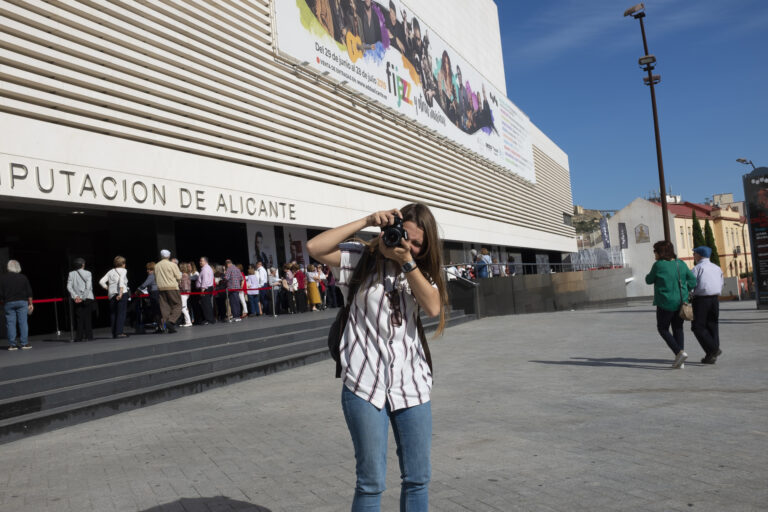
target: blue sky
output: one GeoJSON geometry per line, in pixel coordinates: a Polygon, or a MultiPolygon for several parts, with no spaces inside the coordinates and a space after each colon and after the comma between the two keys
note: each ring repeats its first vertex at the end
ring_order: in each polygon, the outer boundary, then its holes
{"type": "MultiPolygon", "coordinates": [[[[573,202],[592,209],[620,209],[637,197],[644,197],[659,186],[650,92],[641,79],[646,75],[636,64],[644,49],[638,20],[623,17],[624,10],[638,2],[628,0],[624,3],[609,0],[547,0],[543,1],[495,0],[498,6],[508,96],[545,133],[569,155],[573,202]]],[[[661,82],[656,88],[666,186],[687,201],[700,202],[716,193],[733,193],[736,200],[744,199],[740,176],[752,169],[734,161],[741,157],[752,160],[756,166],[768,166],[768,0],[651,0],[646,2],[645,27],[650,53],[656,55],[661,82]]]]}

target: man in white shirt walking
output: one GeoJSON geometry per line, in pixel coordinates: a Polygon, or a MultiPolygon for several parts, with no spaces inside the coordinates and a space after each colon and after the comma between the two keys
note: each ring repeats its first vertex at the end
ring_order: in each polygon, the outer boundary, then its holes
{"type": "Polygon", "coordinates": [[[710,261],[711,250],[707,245],[694,248],[694,260],[696,264],[692,271],[697,281],[697,285],[693,292],[692,304],[694,313],[694,318],[692,322],[692,330],[706,354],[701,362],[705,364],[714,364],[722,352],[719,347],[719,296],[723,287],[723,274],[721,268],[710,261]]]}

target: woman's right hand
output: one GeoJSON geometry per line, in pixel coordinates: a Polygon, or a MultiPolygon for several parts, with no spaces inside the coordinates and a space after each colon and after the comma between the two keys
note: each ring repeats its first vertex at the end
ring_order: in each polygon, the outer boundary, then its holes
{"type": "Polygon", "coordinates": [[[374,212],[366,217],[366,226],[381,227],[393,224],[396,216],[402,219],[402,215],[399,209],[392,209],[390,210],[385,210],[374,212]]]}

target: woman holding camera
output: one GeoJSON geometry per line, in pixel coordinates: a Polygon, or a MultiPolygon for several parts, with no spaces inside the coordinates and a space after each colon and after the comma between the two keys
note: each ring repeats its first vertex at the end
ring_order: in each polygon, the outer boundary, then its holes
{"type": "Polygon", "coordinates": [[[343,380],[341,399],[342,407],[355,450],[357,479],[352,510],[378,510],[385,484],[388,423],[392,424],[402,475],[400,510],[423,511],[428,510],[428,484],[430,479],[431,415],[430,395],[432,376],[429,359],[418,334],[417,319],[422,308],[430,317],[440,316],[438,335],[443,331],[447,293],[441,270],[442,252],[435,220],[427,205],[410,203],[403,208],[376,212],[354,222],[324,232],[306,243],[311,257],[336,269],[337,283],[346,295],[352,280],[360,284],[351,302],[348,319],[340,344],[341,376],[343,380]],[[381,227],[383,234],[367,243],[346,241],[366,227],[381,227]]]}

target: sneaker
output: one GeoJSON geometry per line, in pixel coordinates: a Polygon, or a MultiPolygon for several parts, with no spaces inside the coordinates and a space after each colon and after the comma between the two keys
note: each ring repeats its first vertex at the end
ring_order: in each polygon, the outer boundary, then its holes
{"type": "Polygon", "coordinates": [[[24,350],[32,349],[32,346],[30,345],[24,345],[20,347],[23,351],[24,350]]]}
{"type": "Polygon", "coordinates": [[[685,368],[685,364],[683,363],[682,362],[679,368],[679,369],[683,369],[685,368]]]}
{"type": "Polygon", "coordinates": [[[686,359],[687,359],[688,355],[684,350],[681,350],[676,356],[674,362],[672,366],[674,368],[681,368],[686,359]]]}
{"type": "Polygon", "coordinates": [[[234,322],[241,322],[242,320],[242,318],[236,318],[235,317],[234,322]]]}
{"type": "Polygon", "coordinates": [[[14,351],[18,350],[18,347],[14,346],[9,346],[7,350],[10,351],[14,351]]]}
{"type": "Polygon", "coordinates": [[[193,325],[192,323],[189,323],[181,325],[181,327],[192,327],[193,325]]]}

